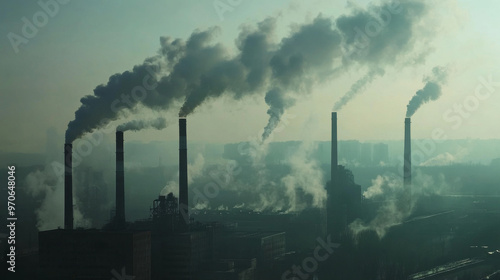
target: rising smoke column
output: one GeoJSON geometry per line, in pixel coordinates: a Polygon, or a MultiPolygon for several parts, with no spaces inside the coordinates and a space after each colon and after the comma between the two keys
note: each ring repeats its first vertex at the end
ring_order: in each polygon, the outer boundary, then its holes
{"type": "Polygon", "coordinates": [[[267,113],[270,117],[268,123],[264,129],[262,136],[262,141],[266,140],[279,123],[281,119],[281,117],[284,113],[286,109],[294,105],[295,99],[288,97],[278,88],[275,88],[266,93],[265,100],[266,104],[268,104],[270,108],[268,109],[267,113]]]}
{"type": "Polygon", "coordinates": [[[346,93],[334,105],[334,111],[338,111],[358,94],[378,76],[383,76],[387,67],[397,65],[414,51],[415,43],[418,39],[415,33],[421,18],[425,15],[428,9],[423,1],[412,0],[408,1],[391,1],[379,6],[373,5],[366,9],[355,8],[352,14],[340,16],[336,21],[336,25],[342,36],[342,46],[344,51],[343,64],[346,68],[367,66],[369,70],[367,74],[356,81],[346,93]]]}
{"type": "Polygon", "coordinates": [[[319,163],[310,156],[317,148],[317,144],[307,141],[308,142],[303,142],[294,155],[291,156],[288,163],[290,166],[291,170],[289,174],[281,179],[281,182],[284,186],[286,190],[286,195],[289,200],[288,211],[300,211],[308,205],[297,196],[297,190],[303,192],[305,196],[310,196],[312,199],[310,206],[316,208],[325,208],[327,197],[326,189],[324,188],[323,173],[319,163]]]}
{"type": "Polygon", "coordinates": [[[363,77],[354,83],[351,87],[349,91],[336,102],[333,108],[333,111],[338,111],[353,98],[365,88],[367,84],[371,83],[376,77],[376,76],[380,76],[384,75],[384,70],[380,69],[374,69],[376,70],[372,70],[363,77]]]}
{"type": "Polygon", "coordinates": [[[421,170],[417,170],[414,177],[412,194],[414,198],[409,206],[401,203],[401,197],[405,191],[404,184],[402,178],[396,174],[390,173],[379,175],[372,181],[372,185],[363,193],[363,197],[367,200],[378,200],[381,204],[377,211],[376,215],[371,221],[356,220],[349,225],[350,230],[356,235],[363,231],[370,230],[375,231],[379,238],[383,238],[390,228],[396,225],[412,221],[407,219],[414,213],[415,207],[419,199],[426,196],[431,196],[449,191],[451,187],[446,180],[443,174],[434,175],[424,174],[421,170]]]}
{"type": "Polygon", "coordinates": [[[154,128],[158,130],[160,130],[166,128],[167,124],[166,118],[160,117],[156,119],[146,120],[133,120],[129,122],[119,125],[116,130],[119,131],[123,131],[123,132],[131,130],[133,131],[137,131],[148,128],[154,128]]]}
{"type": "Polygon", "coordinates": [[[273,88],[266,93],[265,101],[270,107],[268,111],[269,119],[262,136],[262,141],[265,141],[277,126],[286,109],[294,105],[296,97],[292,94],[302,94],[309,93],[313,84],[318,82],[322,82],[326,80],[333,71],[334,59],[340,57],[341,53],[340,45],[341,41],[340,35],[334,26],[334,22],[330,19],[318,16],[312,23],[302,26],[294,33],[290,36],[285,38],[280,42],[279,47],[273,55],[269,63],[272,71],[272,82],[279,86],[273,88]]]}
{"type": "Polygon", "coordinates": [[[441,86],[446,83],[447,75],[447,69],[443,67],[434,67],[430,76],[424,77],[423,81],[427,83],[426,84],[423,89],[418,90],[409,102],[407,108],[406,117],[412,117],[417,110],[424,104],[430,101],[436,100],[442,95],[441,86]]]}

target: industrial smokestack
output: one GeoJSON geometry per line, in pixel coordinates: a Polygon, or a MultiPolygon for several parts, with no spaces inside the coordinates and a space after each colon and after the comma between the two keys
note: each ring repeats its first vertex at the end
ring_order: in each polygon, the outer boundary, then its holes
{"type": "Polygon", "coordinates": [[[328,189],[326,221],[326,227],[328,236],[332,236],[335,241],[339,241],[340,234],[342,227],[342,222],[340,218],[340,213],[342,210],[341,203],[342,203],[340,195],[339,177],[338,170],[338,150],[337,119],[337,112],[332,112],[331,129],[331,180],[328,189]]]}
{"type": "Polygon", "coordinates": [[[338,152],[337,137],[338,139],[337,132],[337,112],[332,112],[331,135],[331,179],[333,183],[333,180],[336,176],[336,174],[338,166],[338,152]]]}
{"type": "Polygon", "coordinates": [[[72,189],[72,144],[65,143],[64,148],[64,152],[65,174],[65,180],[64,203],[64,228],[69,230],[73,229],[73,212],[72,189]]]}
{"type": "Polygon", "coordinates": [[[124,185],[124,138],[123,131],[116,131],[116,214],[115,218],[118,225],[125,225],[125,208],[124,185]]]}
{"type": "Polygon", "coordinates": [[[410,187],[411,185],[411,130],[410,128],[411,118],[407,117],[406,119],[405,117],[405,129],[404,150],[404,183],[405,187],[410,187]]]}
{"type": "Polygon", "coordinates": [[[408,204],[408,206],[411,205],[411,131],[410,127],[411,119],[409,118],[405,118],[405,137],[404,166],[403,168],[404,172],[404,185],[406,197],[406,201],[408,204]]]}
{"type": "Polygon", "coordinates": [[[187,145],[186,118],[179,118],[179,202],[180,222],[180,226],[181,230],[187,230],[189,222],[188,199],[188,177],[187,154],[187,145]]]}

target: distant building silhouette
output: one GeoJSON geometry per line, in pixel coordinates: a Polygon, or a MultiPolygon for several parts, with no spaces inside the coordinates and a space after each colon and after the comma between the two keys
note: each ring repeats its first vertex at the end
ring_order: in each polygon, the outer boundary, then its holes
{"type": "Polygon", "coordinates": [[[379,165],[383,163],[387,164],[389,160],[389,147],[387,144],[383,143],[378,143],[373,145],[373,162],[375,165],[379,165]]]}

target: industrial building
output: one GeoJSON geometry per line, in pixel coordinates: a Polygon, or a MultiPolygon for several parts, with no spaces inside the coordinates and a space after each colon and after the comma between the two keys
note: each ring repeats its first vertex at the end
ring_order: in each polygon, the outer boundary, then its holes
{"type": "Polygon", "coordinates": [[[253,280],[259,267],[265,267],[285,253],[285,232],[240,231],[215,223],[195,223],[189,214],[188,199],[187,152],[187,131],[185,118],[179,118],[179,199],[171,193],[153,200],[150,219],[127,223],[125,215],[124,140],[122,131],[116,131],[116,207],[111,221],[100,230],[94,229],[73,229],[72,143],[65,144],[65,209],[64,214],[65,228],[40,232],[39,237],[40,259],[40,272],[43,279],[112,279],[124,274],[140,279],[167,279],[171,280],[206,279],[253,280]]]}
{"type": "MultiPolygon", "coordinates": [[[[366,219],[366,212],[376,213],[378,203],[365,203],[362,199],[361,186],[355,182],[353,173],[339,162],[338,150],[337,113],[333,111],[331,129],[330,180],[325,186],[327,193],[326,209],[309,209],[299,213],[264,213],[247,210],[235,210],[231,212],[207,211],[203,213],[191,213],[188,204],[187,155],[187,134],[186,119],[179,119],[179,198],[172,193],[152,198],[149,220],[127,221],[125,215],[125,196],[123,132],[116,132],[116,203],[115,214],[108,224],[101,229],[73,229],[72,182],[71,144],[65,144],[65,228],[39,232],[40,279],[114,279],[123,274],[140,279],[254,280],[274,279],[295,264],[313,256],[311,249],[317,246],[315,238],[330,236],[333,242],[343,243],[353,236],[348,226],[356,219],[366,219]]],[[[455,228],[457,223],[443,223],[442,221],[462,219],[463,215],[454,214],[453,218],[447,218],[453,210],[421,217],[413,217],[395,226],[392,233],[394,240],[407,236],[407,232],[420,231],[418,238],[426,239],[426,246],[438,246],[444,252],[453,232],[445,232],[445,228],[455,228]],[[423,225],[433,225],[431,219],[440,226],[428,232],[422,231],[423,225]]],[[[493,271],[500,266],[495,258],[474,258],[472,262],[464,262],[457,266],[446,264],[434,269],[414,273],[407,279],[445,279],[442,275],[463,275],[467,273],[483,276],[489,273],[493,277],[499,277],[493,271]],[[432,274],[441,267],[447,267],[450,274],[432,274]]],[[[403,175],[405,195],[398,198],[398,205],[408,206],[411,198],[411,149],[410,118],[405,120],[404,160],[403,175]]],[[[366,154],[366,161],[382,161],[387,159],[387,145],[356,145],[355,153],[366,154]]],[[[329,271],[330,261],[343,265],[344,254],[351,253],[341,248],[322,264],[324,273],[329,271]]],[[[385,267],[381,271],[391,271],[385,267]]]]}
{"type": "Polygon", "coordinates": [[[39,232],[39,246],[40,272],[44,279],[110,279],[113,275],[113,270],[121,276],[123,268],[126,275],[134,275],[136,279],[151,280],[151,232],[115,231],[85,230],[81,229],[73,230],[58,229],[39,232]]]}
{"type": "Polygon", "coordinates": [[[237,231],[235,232],[227,232],[222,237],[226,246],[221,247],[220,256],[223,259],[227,258],[236,259],[250,259],[256,257],[258,266],[265,266],[271,264],[273,260],[285,254],[286,237],[285,232],[241,232],[237,231]]]}
{"type": "Polygon", "coordinates": [[[337,241],[341,239],[342,235],[348,234],[347,226],[353,221],[361,216],[361,186],[356,184],[352,172],[343,166],[338,164],[338,151],[337,116],[337,112],[332,112],[331,138],[332,136],[331,145],[331,179],[327,186],[327,193],[328,193],[326,218],[327,228],[327,235],[331,235],[337,241]]]}

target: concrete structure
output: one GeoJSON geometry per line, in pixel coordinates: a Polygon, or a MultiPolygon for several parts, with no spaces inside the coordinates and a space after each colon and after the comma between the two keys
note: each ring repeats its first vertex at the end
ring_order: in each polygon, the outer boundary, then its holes
{"type": "Polygon", "coordinates": [[[408,206],[408,209],[405,211],[409,211],[412,202],[411,193],[412,175],[411,152],[411,118],[405,118],[405,124],[404,147],[404,175],[403,173],[404,179],[404,187],[405,189],[403,199],[401,203],[408,206]]]}
{"type": "Polygon", "coordinates": [[[73,229],[73,202],[72,198],[73,194],[72,189],[72,144],[66,143],[64,146],[64,159],[65,169],[64,174],[65,174],[64,197],[64,229],[73,229]]]}
{"type": "Polygon", "coordinates": [[[164,234],[160,232],[153,232],[153,265],[152,263],[154,279],[163,280],[179,280],[196,279],[195,276],[202,270],[202,264],[211,260],[211,243],[212,237],[209,230],[195,230],[197,231],[184,232],[168,234],[164,234]]]}
{"type": "Polygon", "coordinates": [[[334,111],[332,114],[332,143],[331,166],[331,179],[327,186],[327,190],[328,196],[327,200],[326,223],[327,236],[331,235],[334,240],[340,240],[341,236],[345,231],[348,224],[361,215],[361,187],[354,183],[354,177],[351,171],[340,165],[338,165],[337,140],[337,115],[334,111]]]}
{"type": "Polygon", "coordinates": [[[411,185],[411,119],[409,118],[405,118],[405,124],[404,145],[404,183],[405,187],[410,187],[411,185]]]}
{"type": "Polygon", "coordinates": [[[124,138],[122,131],[116,131],[116,212],[115,221],[118,226],[125,226],[125,201],[124,178],[124,138]]]}
{"type": "Polygon", "coordinates": [[[222,259],[249,259],[256,258],[258,268],[262,268],[273,263],[273,261],[285,253],[286,245],[286,236],[285,232],[253,232],[238,231],[234,232],[229,232],[223,236],[223,244],[221,244],[219,257],[222,259]]]}
{"type": "Polygon", "coordinates": [[[187,231],[189,227],[189,216],[188,191],[188,179],[187,156],[187,135],[186,118],[180,118],[179,121],[179,196],[180,230],[187,231]]]}
{"type": "Polygon", "coordinates": [[[335,174],[337,169],[338,163],[338,149],[337,122],[337,112],[332,112],[331,127],[331,180],[335,179],[335,174]]]}

